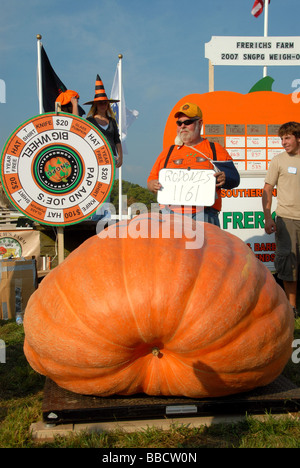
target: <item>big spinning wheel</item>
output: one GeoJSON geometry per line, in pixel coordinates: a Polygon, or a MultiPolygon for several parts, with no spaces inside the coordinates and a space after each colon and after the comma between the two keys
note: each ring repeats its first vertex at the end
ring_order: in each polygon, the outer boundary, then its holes
{"type": "Polygon", "coordinates": [[[2,152],[1,161],[1,173],[2,183],[8,197],[15,207],[28,217],[42,224],[62,226],[80,222],[90,217],[105,200],[108,196],[113,185],[115,170],[114,159],[110,146],[99,130],[89,122],[72,114],[58,113],[46,113],[32,118],[21,125],[15,130],[7,141],[2,152]]]}

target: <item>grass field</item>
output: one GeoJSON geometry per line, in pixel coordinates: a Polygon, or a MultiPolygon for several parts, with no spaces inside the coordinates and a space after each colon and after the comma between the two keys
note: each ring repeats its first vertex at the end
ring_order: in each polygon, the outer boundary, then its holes
{"type": "MultiPolygon", "coordinates": [[[[196,428],[185,426],[175,426],[169,431],[158,430],[150,427],[146,430],[134,433],[127,433],[119,431],[97,434],[88,434],[72,435],[49,442],[35,443],[31,436],[30,427],[32,423],[41,420],[41,409],[43,394],[44,378],[33,371],[27,362],[23,352],[24,331],[22,325],[17,325],[14,321],[0,322],[0,339],[4,341],[6,346],[6,363],[0,363],[0,448],[30,448],[34,447],[55,448],[79,448],[83,447],[106,448],[175,448],[179,449],[188,448],[224,448],[269,447],[300,448],[300,417],[287,417],[275,418],[275,415],[269,414],[264,422],[259,421],[250,416],[245,421],[234,424],[203,426],[196,428]]],[[[300,365],[289,361],[284,371],[286,376],[300,387],[300,365]]],[[[295,339],[300,339],[300,320],[298,318],[295,329],[295,339]]]]}

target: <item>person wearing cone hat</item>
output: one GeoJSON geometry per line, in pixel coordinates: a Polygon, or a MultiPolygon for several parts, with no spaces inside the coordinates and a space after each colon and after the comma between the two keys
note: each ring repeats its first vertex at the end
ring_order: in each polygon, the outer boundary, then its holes
{"type": "Polygon", "coordinates": [[[97,127],[107,139],[110,145],[115,158],[115,164],[117,168],[121,167],[123,160],[123,154],[121,142],[118,127],[110,103],[119,101],[117,100],[108,99],[103,83],[99,75],[97,75],[95,85],[95,92],[94,99],[83,104],[85,105],[90,104],[92,105],[87,115],[87,120],[97,127]]]}

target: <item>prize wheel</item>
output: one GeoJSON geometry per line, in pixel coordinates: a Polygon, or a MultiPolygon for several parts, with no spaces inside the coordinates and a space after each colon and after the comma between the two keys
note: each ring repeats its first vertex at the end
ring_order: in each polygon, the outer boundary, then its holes
{"type": "Polygon", "coordinates": [[[100,131],[89,122],[73,114],[59,113],[46,113],[34,117],[20,125],[12,134],[7,141],[1,154],[1,177],[3,186],[9,199],[18,210],[28,217],[42,224],[60,226],[78,223],[90,217],[108,197],[114,182],[115,169],[113,153],[107,141],[100,131]]]}

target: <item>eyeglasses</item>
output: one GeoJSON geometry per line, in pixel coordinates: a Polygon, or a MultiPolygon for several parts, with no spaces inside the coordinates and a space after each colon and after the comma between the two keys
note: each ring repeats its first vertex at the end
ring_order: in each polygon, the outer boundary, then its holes
{"type": "Polygon", "coordinates": [[[198,118],[194,118],[192,119],[188,119],[184,121],[181,121],[179,119],[176,123],[179,127],[183,125],[188,126],[195,122],[195,121],[199,120],[198,118]]]}

